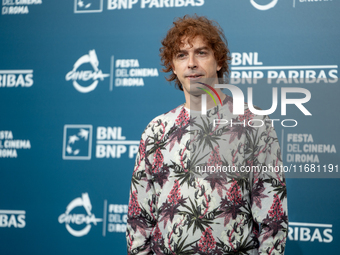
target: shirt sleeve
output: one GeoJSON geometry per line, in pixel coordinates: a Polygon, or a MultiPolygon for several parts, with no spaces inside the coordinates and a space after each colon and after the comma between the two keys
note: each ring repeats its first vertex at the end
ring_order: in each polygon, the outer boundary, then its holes
{"type": "Polygon", "coordinates": [[[146,132],[145,130],[140,141],[139,150],[136,157],[135,165],[131,181],[130,196],[128,210],[127,229],[126,233],[127,245],[127,251],[128,255],[136,254],[140,255],[151,254],[151,234],[156,223],[156,197],[153,184],[151,180],[151,175],[150,171],[152,167],[149,161],[147,148],[148,146],[148,140],[146,132]]]}
{"type": "Polygon", "coordinates": [[[280,148],[276,133],[273,126],[273,123],[266,115],[263,120],[265,124],[261,127],[252,130],[251,138],[253,149],[251,164],[257,168],[252,172],[253,178],[252,183],[251,202],[253,218],[256,223],[260,225],[260,231],[257,233],[259,242],[259,254],[284,254],[285,245],[288,232],[288,221],[287,200],[286,185],[283,168],[280,148]]]}

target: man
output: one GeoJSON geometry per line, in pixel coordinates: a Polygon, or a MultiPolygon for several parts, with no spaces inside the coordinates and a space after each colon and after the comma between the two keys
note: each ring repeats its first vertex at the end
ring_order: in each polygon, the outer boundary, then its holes
{"type": "Polygon", "coordinates": [[[245,104],[245,113],[241,115],[233,115],[232,98],[223,94],[220,89],[214,88],[214,84],[223,83],[229,70],[230,53],[222,29],[216,24],[204,17],[192,16],[185,16],[176,20],[162,42],[163,46],[160,50],[165,72],[171,72],[168,81],[174,81],[179,88],[184,91],[186,102],[173,110],[157,117],[149,123],[142,136],[131,185],[127,230],[128,254],[283,254],[286,240],[288,223],[285,179],[279,167],[282,166],[281,153],[276,134],[267,116],[257,116],[251,113],[245,104]],[[207,101],[205,108],[209,109],[205,115],[200,113],[202,98],[208,90],[221,100],[221,106],[215,104],[213,97],[204,97],[207,101]],[[218,123],[218,119],[230,119],[229,125],[218,123]],[[259,121],[264,125],[257,125],[259,121]]]}

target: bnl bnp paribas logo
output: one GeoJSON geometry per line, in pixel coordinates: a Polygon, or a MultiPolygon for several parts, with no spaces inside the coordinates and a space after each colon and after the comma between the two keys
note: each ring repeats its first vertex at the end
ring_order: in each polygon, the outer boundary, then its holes
{"type": "Polygon", "coordinates": [[[89,0],[75,0],[74,3],[74,13],[89,13],[102,12],[103,10],[103,0],[95,0],[97,1],[89,0]]]}
{"type": "MultiPolygon", "coordinates": [[[[128,158],[133,159],[138,151],[139,145],[139,141],[127,140],[123,133],[122,127],[106,127],[100,126],[96,128],[95,145],[95,158],[121,158],[125,154],[127,154],[128,158]]],[[[63,146],[63,154],[62,156],[64,160],[90,160],[92,156],[92,140],[93,142],[92,133],[93,128],[92,125],[64,125],[63,146]]]]}
{"type": "Polygon", "coordinates": [[[92,136],[92,125],[65,125],[64,128],[63,151],[63,159],[74,160],[91,160],[92,136]]]}
{"type": "MultiPolygon", "coordinates": [[[[162,8],[173,8],[200,7],[204,5],[205,0],[105,0],[106,10],[121,10],[125,9],[126,10],[136,8],[144,9],[155,8],[159,9],[162,8]]],[[[103,0],[74,0],[74,13],[99,13],[103,11],[103,0]]]]}

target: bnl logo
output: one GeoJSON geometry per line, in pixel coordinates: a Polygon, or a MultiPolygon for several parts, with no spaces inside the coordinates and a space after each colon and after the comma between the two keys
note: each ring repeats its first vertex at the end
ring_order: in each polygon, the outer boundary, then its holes
{"type": "Polygon", "coordinates": [[[103,0],[74,0],[74,13],[91,13],[102,12],[103,10],[103,0]]]}
{"type": "Polygon", "coordinates": [[[64,126],[63,149],[63,160],[91,160],[92,136],[92,125],[66,125],[64,126]]]}

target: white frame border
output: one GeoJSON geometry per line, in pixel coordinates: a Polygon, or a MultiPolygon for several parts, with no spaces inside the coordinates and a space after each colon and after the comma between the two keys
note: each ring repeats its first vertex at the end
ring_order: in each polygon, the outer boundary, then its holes
{"type": "Polygon", "coordinates": [[[84,124],[85,125],[64,125],[63,144],[63,152],[62,156],[63,160],[90,160],[92,155],[92,132],[93,126],[84,124]],[[65,152],[66,146],[66,132],[67,128],[88,128],[90,129],[89,140],[88,156],[66,156],[65,152]]]}
{"type": "Polygon", "coordinates": [[[85,11],[87,10],[81,11],[77,10],[77,0],[74,0],[74,13],[98,13],[103,11],[103,0],[100,0],[100,9],[98,10],[91,10],[85,11]]]}

